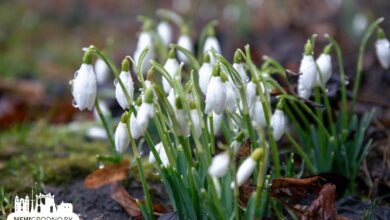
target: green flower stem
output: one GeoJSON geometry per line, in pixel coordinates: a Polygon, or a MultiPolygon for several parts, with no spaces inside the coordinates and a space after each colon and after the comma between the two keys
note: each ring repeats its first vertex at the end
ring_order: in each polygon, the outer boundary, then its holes
{"type": "Polygon", "coordinates": [[[316,168],[315,167],[308,156],[298,143],[296,142],[290,134],[291,133],[287,132],[285,134],[286,136],[290,141],[292,145],[292,146],[296,153],[300,155],[303,160],[306,164],[308,168],[312,174],[316,174],[317,172],[316,168]]]}
{"type": "Polygon", "coordinates": [[[352,109],[354,109],[359,91],[362,76],[363,70],[363,66],[364,52],[368,41],[373,32],[374,32],[381,22],[383,22],[384,18],[382,17],[372,23],[366,30],[361,42],[359,46],[359,52],[357,64],[357,68],[356,79],[353,90],[352,105],[352,109]]]}
{"type": "Polygon", "coordinates": [[[153,207],[151,198],[148,186],[148,184],[145,177],[141,160],[141,157],[139,153],[136,145],[131,133],[129,120],[128,119],[126,125],[128,133],[131,141],[131,146],[135,157],[136,159],[138,169],[142,185],[144,193],[149,216],[147,217],[150,219],[154,219],[153,211],[153,207]]]}
{"type": "Polygon", "coordinates": [[[107,121],[102,112],[100,106],[98,98],[96,98],[95,101],[95,108],[101,121],[106,132],[111,146],[111,150],[117,162],[118,162],[121,160],[122,156],[116,150],[115,144],[112,132],[108,125],[107,121]]]}
{"type": "Polygon", "coordinates": [[[214,128],[213,113],[211,112],[208,117],[210,126],[209,136],[210,144],[209,142],[210,150],[211,154],[215,154],[215,143],[214,128]]]}
{"type": "Polygon", "coordinates": [[[264,151],[263,158],[260,162],[259,167],[259,172],[257,178],[256,197],[256,207],[257,207],[261,194],[262,189],[263,191],[265,178],[266,172],[266,170],[268,166],[268,158],[267,156],[269,151],[265,140],[265,136],[264,133],[261,133],[262,147],[264,151]]]}

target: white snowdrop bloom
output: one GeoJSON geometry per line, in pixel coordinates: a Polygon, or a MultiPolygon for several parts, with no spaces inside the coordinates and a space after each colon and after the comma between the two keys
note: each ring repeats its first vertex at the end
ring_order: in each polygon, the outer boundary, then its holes
{"type": "Polygon", "coordinates": [[[153,118],[154,114],[153,97],[154,96],[152,88],[147,88],[144,95],[144,99],[139,109],[138,110],[137,121],[139,125],[142,129],[140,130],[143,130],[147,128],[148,123],[151,118],[153,118]]]}
{"type": "MultiPolygon", "coordinates": [[[[155,158],[153,153],[151,152],[153,151],[150,151],[149,156],[149,163],[154,163],[156,162],[156,158],[155,158]]],[[[161,148],[163,148],[162,142],[159,142],[159,143],[155,145],[155,150],[156,148],[157,154],[159,152],[161,148]]]]}
{"type": "Polygon", "coordinates": [[[301,61],[300,67],[299,70],[300,75],[298,81],[298,95],[302,98],[308,98],[309,95],[310,97],[311,92],[315,85],[317,77],[317,73],[316,64],[312,55],[312,50],[313,52],[312,46],[310,41],[309,39],[307,43],[305,46],[305,52],[301,61]]]}
{"type": "MultiPolygon", "coordinates": [[[[107,104],[104,100],[99,100],[99,106],[102,113],[105,118],[110,117],[111,117],[111,113],[107,104]]],[[[93,110],[93,115],[96,121],[97,121],[102,124],[101,119],[96,109],[96,105],[93,110]]]]}
{"type": "Polygon", "coordinates": [[[245,70],[244,63],[242,63],[242,59],[241,55],[239,51],[236,51],[234,55],[234,60],[233,67],[239,74],[245,86],[249,81],[249,78],[245,70]]]}
{"type": "Polygon", "coordinates": [[[108,65],[105,62],[105,61],[100,58],[98,58],[95,63],[94,68],[96,73],[97,81],[100,85],[101,84],[105,83],[108,79],[110,74],[110,70],[108,65]]]}
{"type": "Polygon", "coordinates": [[[382,68],[387,69],[389,68],[390,62],[390,43],[388,39],[386,38],[383,30],[379,28],[378,30],[376,44],[375,42],[376,54],[378,59],[382,67],[382,68]]]}
{"type": "Polygon", "coordinates": [[[176,96],[174,90],[175,89],[171,89],[167,98],[168,101],[172,107],[175,112],[176,110],[176,96]]]}
{"type": "Polygon", "coordinates": [[[228,152],[223,152],[219,154],[218,154],[212,158],[211,164],[208,169],[208,174],[213,177],[223,177],[227,172],[229,168],[230,162],[230,160],[228,152]]]}
{"type": "Polygon", "coordinates": [[[196,133],[198,136],[198,137],[200,136],[202,132],[201,127],[201,121],[200,117],[196,108],[192,109],[191,109],[190,113],[191,117],[196,133]]]}
{"type": "MultiPolygon", "coordinates": [[[[262,157],[263,151],[261,148],[257,148],[256,150],[252,152],[251,156],[248,157],[240,166],[237,171],[236,182],[237,180],[237,186],[239,187],[249,179],[256,167],[257,161],[262,157]]],[[[234,180],[231,184],[231,188],[234,189],[235,185],[235,184],[234,180]]]]}
{"type": "Polygon", "coordinates": [[[72,94],[74,99],[72,103],[74,107],[78,108],[82,111],[85,109],[92,110],[96,99],[97,91],[97,84],[96,75],[91,64],[92,63],[92,59],[91,55],[89,51],[84,54],[83,63],[80,68],[75,74],[75,78],[70,82],[72,86],[72,94]]]}
{"type": "Polygon", "coordinates": [[[332,67],[331,56],[327,53],[323,53],[317,58],[316,62],[320,71],[320,72],[317,73],[317,78],[316,83],[317,85],[321,85],[321,77],[322,75],[322,79],[325,86],[326,84],[330,78],[332,73],[332,67]]]}
{"type": "Polygon", "coordinates": [[[146,127],[142,126],[139,125],[135,116],[133,115],[135,114],[131,114],[130,119],[130,129],[132,136],[132,138],[136,140],[137,139],[144,135],[144,133],[146,129],[146,127]]]}
{"type": "MultiPolygon", "coordinates": [[[[157,153],[158,153],[164,167],[167,167],[169,165],[169,161],[164,147],[162,143],[162,141],[155,146],[157,153]]],[[[149,157],[149,163],[155,163],[156,161],[156,160],[152,152],[150,152],[149,157]]]]}
{"type": "MultiPolygon", "coordinates": [[[[169,57],[166,62],[164,66],[164,69],[168,72],[172,79],[173,79],[179,67],[179,64],[175,57],[175,51],[172,49],[169,53],[169,57]]],[[[166,77],[162,77],[162,80],[164,91],[168,94],[172,88],[168,81],[164,78],[166,77]]]]}
{"type": "Polygon", "coordinates": [[[200,68],[198,73],[199,77],[199,85],[201,92],[205,95],[206,95],[208,86],[212,75],[213,68],[211,64],[210,63],[210,57],[208,53],[206,53],[204,57],[203,63],[200,68]]]}
{"type": "Polygon", "coordinates": [[[167,46],[172,43],[172,29],[170,24],[166,21],[163,21],[159,23],[157,27],[157,32],[158,34],[161,38],[164,44],[167,46]]]}
{"type": "Polygon", "coordinates": [[[140,33],[138,40],[136,49],[133,57],[136,64],[138,64],[139,59],[142,52],[145,48],[148,48],[149,49],[145,56],[142,66],[142,74],[146,75],[147,70],[151,67],[150,60],[154,59],[154,55],[153,40],[151,33],[147,31],[144,31],[140,33]]]}
{"type": "MultiPolygon", "coordinates": [[[[119,76],[119,77],[124,85],[126,91],[132,100],[133,97],[134,91],[134,84],[128,67],[126,70],[122,70],[119,76]]],[[[121,108],[125,110],[130,108],[130,103],[129,103],[124,91],[123,90],[119,83],[115,80],[114,82],[115,88],[115,96],[118,103],[121,107],[121,108]]]]}
{"type": "Polygon", "coordinates": [[[226,109],[232,113],[236,112],[237,108],[237,102],[235,88],[234,84],[229,81],[230,82],[225,82],[226,94],[226,101],[225,105],[226,109]]]}
{"type": "Polygon", "coordinates": [[[213,76],[212,76],[207,90],[205,104],[205,113],[209,113],[209,112],[213,111],[217,114],[221,114],[223,111],[225,106],[226,100],[226,91],[225,84],[222,82],[220,70],[220,64],[216,64],[213,70],[213,76]]]}
{"type": "Polygon", "coordinates": [[[271,126],[273,129],[273,136],[275,141],[279,141],[285,132],[287,128],[287,122],[288,124],[287,118],[283,111],[277,108],[271,118],[271,126]]]}
{"type": "Polygon", "coordinates": [[[126,122],[122,122],[122,120],[121,120],[118,125],[115,132],[115,141],[116,151],[120,153],[123,153],[127,148],[130,143],[130,139],[128,133],[126,125],[126,122]]]}
{"type": "MultiPolygon", "coordinates": [[[[181,29],[181,35],[179,36],[177,44],[182,47],[193,53],[193,43],[191,38],[189,34],[189,30],[188,27],[184,26],[181,29]]],[[[178,52],[178,59],[184,62],[188,62],[188,57],[183,53],[179,51],[178,52]]]]}
{"type": "Polygon", "coordinates": [[[246,99],[248,107],[249,108],[251,108],[254,103],[256,99],[256,92],[257,94],[256,88],[256,84],[252,81],[250,81],[246,86],[246,99]]]}
{"type": "Polygon", "coordinates": [[[253,126],[259,126],[263,128],[266,126],[266,122],[264,113],[263,106],[261,100],[259,96],[256,96],[256,100],[250,109],[250,118],[251,116],[253,126]]]}
{"type": "Polygon", "coordinates": [[[215,36],[215,32],[213,28],[210,28],[208,35],[208,36],[205,41],[203,49],[203,53],[209,53],[210,57],[210,63],[213,64],[215,63],[215,57],[213,56],[212,49],[213,49],[218,53],[220,54],[221,52],[220,44],[219,44],[218,40],[215,36]]]}
{"type": "MultiPolygon", "coordinates": [[[[218,135],[220,132],[221,125],[223,120],[223,114],[216,114],[214,111],[213,113],[213,133],[214,135],[218,135]]],[[[211,127],[210,123],[210,120],[207,120],[207,124],[209,131],[211,127]]]]}

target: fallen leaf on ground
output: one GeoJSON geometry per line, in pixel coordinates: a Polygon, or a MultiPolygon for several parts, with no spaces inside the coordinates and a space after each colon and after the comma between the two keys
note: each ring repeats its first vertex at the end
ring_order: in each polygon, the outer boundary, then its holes
{"type": "Polygon", "coordinates": [[[294,211],[295,214],[301,219],[322,219],[327,220],[340,219],[346,219],[345,217],[337,216],[337,212],[335,203],[336,201],[336,186],[330,183],[326,183],[325,179],[318,176],[301,179],[291,178],[283,178],[273,179],[270,191],[270,195],[276,198],[283,204],[294,211]]]}
{"type": "Polygon", "coordinates": [[[130,160],[123,160],[121,163],[117,164],[112,164],[104,167],[104,168],[96,170],[87,176],[84,181],[84,184],[86,188],[91,188],[95,189],[107,184],[123,180],[127,178],[128,171],[130,162],[128,161],[130,160]]]}

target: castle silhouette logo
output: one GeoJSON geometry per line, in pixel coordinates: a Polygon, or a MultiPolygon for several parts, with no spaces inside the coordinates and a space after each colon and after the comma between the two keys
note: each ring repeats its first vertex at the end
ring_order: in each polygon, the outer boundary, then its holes
{"type": "Polygon", "coordinates": [[[73,205],[70,203],[66,203],[62,202],[60,205],[56,205],[54,199],[54,195],[49,194],[46,195],[42,194],[36,195],[35,200],[31,199],[27,196],[24,198],[15,197],[15,201],[14,206],[15,211],[8,216],[6,220],[80,220],[77,214],[73,213],[73,205]]]}

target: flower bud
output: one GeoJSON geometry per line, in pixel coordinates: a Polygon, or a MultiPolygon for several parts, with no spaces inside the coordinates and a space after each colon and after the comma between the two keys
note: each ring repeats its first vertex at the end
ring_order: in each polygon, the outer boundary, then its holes
{"type": "MultiPolygon", "coordinates": [[[[122,70],[119,76],[119,77],[123,84],[125,88],[126,92],[130,97],[131,98],[133,98],[134,88],[134,86],[132,78],[130,72],[129,63],[127,59],[124,59],[122,63],[122,70]]],[[[130,108],[130,103],[129,103],[124,91],[123,90],[119,83],[115,80],[114,82],[115,88],[115,96],[120,106],[125,110],[130,108]]]]}
{"type": "Polygon", "coordinates": [[[211,51],[213,48],[217,53],[221,53],[221,50],[220,45],[216,37],[215,36],[215,31],[213,27],[210,27],[209,31],[208,32],[208,36],[205,41],[203,51],[203,53],[209,53],[210,55],[210,60],[211,64],[214,64],[215,62],[215,58],[212,52],[211,51]]]}
{"type": "Polygon", "coordinates": [[[126,124],[128,119],[128,115],[126,111],[122,116],[120,121],[116,129],[115,134],[115,141],[116,151],[120,153],[123,153],[127,148],[130,143],[130,139],[128,133],[127,127],[126,124]]]}
{"type": "Polygon", "coordinates": [[[145,56],[144,61],[142,65],[142,74],[146,74],[147,70],[151,67],[150,60],[154,59],[154,54],[153,39],[152,35],[150,31],[152,25],[151,21],[148,20],[144,22],[143,30],[139,35],[139,36],[136,49],[133,57],[136,64],[138,64],[139,59],[142,52],[145,48],[149,49],[145,56]]]}
{"type": "Polygon", "coordinates": [[[226,89],[224,84],[221,79],[220,74],[220,65],[219,63],[214,66],[213,72],[213,76],[211,78],[210,83],[207,90],[205,103],[206,102],[205,108],[205,112],[208,113],[212,111],[213,111],[217,114],[221,114],[222,113],[225,106],[226,98],[226,89]]]}
{"type": "Polygon", "coordinates": [[[228,152],[223,152],[213,157],[210,167],[208,169],[208,174],[213,177],[224,177],[227,172],[229,168],[230,162],[230,160],[228,152]]]}
{"type": "MultiPolygon", "coordinates": [[[[236,176],[237,186],[239,187],[249,179],[253,172],[256,167],[257,161],[259,161],[263,154],[263,149],[259,148],[258,148],[252,152],[251,156],[248,157],[240,166],[237,172],[237,178],[236,176]]],[[[235,182],[232,182],[231,185],[232,190],[235,186],[235,182]]]]}
{"type": "MultiPolygon", "coordinates": [[[[169,53],[169,57],[166,62],[164,66],[164,69],[168,72],[172,79],[175,75],[178,68],[179,68],[179,64],[177,60],[175,58],[175,53],[174,49],[171,49],[169,53]]],[[[162,79],[164,91],[168,94],[170,92],[171,88],[171,86],[167,80],[163,77],[162,79]]]]}
{"type": "Polygon", "coordinates": [[[212,65],[210,63],[210,56],[207,52],[204,56],[203,64],[202,65],[199,70],[199,85],[201,92],[205,95],[206,95],[208,86],[210,81],[213,69],[212,65]]]}
{"type": "Polygon", "coordinates": [[[390,43],[388,39],[386,37],[383,30],[380,28],[378,28],[377,37],[376,44],[375,42],[376,54],[378,59],[382,67],[382,68],[387,69],[389,68],[390,62],[390,43]]]}
{"type": "MultiPolygon", "coordinates": [[[[178,39],[178,45],[186,49],[192,53],[193,53],[193,44],[189,34],[189,29],[187,26],[183,26],[182,28],[181,26],[181,34],[178,39]]],[[[186,55],[179,51],[178,52],[178,59],[184,62],[188,62],[188,59],[186,55]]]]}
{"type": "Polygon", "coordinates": [[[312,55],[313,54],[312,49],[313,51],[313,47],[309,39],[305,46],[305,51],[302,59],[301,62],[299,70],[300,75],[298,81],[298,95],[302,98],[306,99],[310,97],[312,89],[314,88],[316,81],[317,77],[317,73],[316,64],[312,55]]]}
{"type": "Polygon", "coordinates": [[[172,29],[170,25],[167,21],[163,21],[159,23],[157,27],[157,32],[158,34],[161,38],[164,44],[167,46],[172,42],[172,29]]]}
{"type": "Polygon", "coordinates": [[[287,128],[287,118],[286,116],[282,110],[277,108],[271,118],[271,126],[273,129],[273,136],[275,141],[279,141],[285,132],[287,128]]]}
{"type": "Polygon", "coordinates": [[[322,75],[322,80],[325,86],[326,82],[327,83],[331,76],[332,72],[332,64],[331,59],[330,52],[332,45],[333,44],[330,44],[326,46],[323,53],[317,58],[316,62],[320,71],[317,74],[317,78],[316,83],[317,85],[321,85],[321,77],[322,75]]]}
{"type": "Polygon", "coordinates": [[[97,81],[98,84],[103,84],[108,80],[110,72],[110,68],[109,67],[105,62],[105,61],[99,58],[98,58],[95,63],[94,68],[96,73],[97,81]]]}
{"type": "MultiPolygon", "coordinates": [[[[167,167],[169,165],[169,161],[165,150],[163,146],[162,141],[155,146],[157,153],[158,153],[164,167],[167,167]]],[[[149,163],[155,163],[156,161],[156,160],[152,152],[150,152],[149,157],[149,163]]]]}

